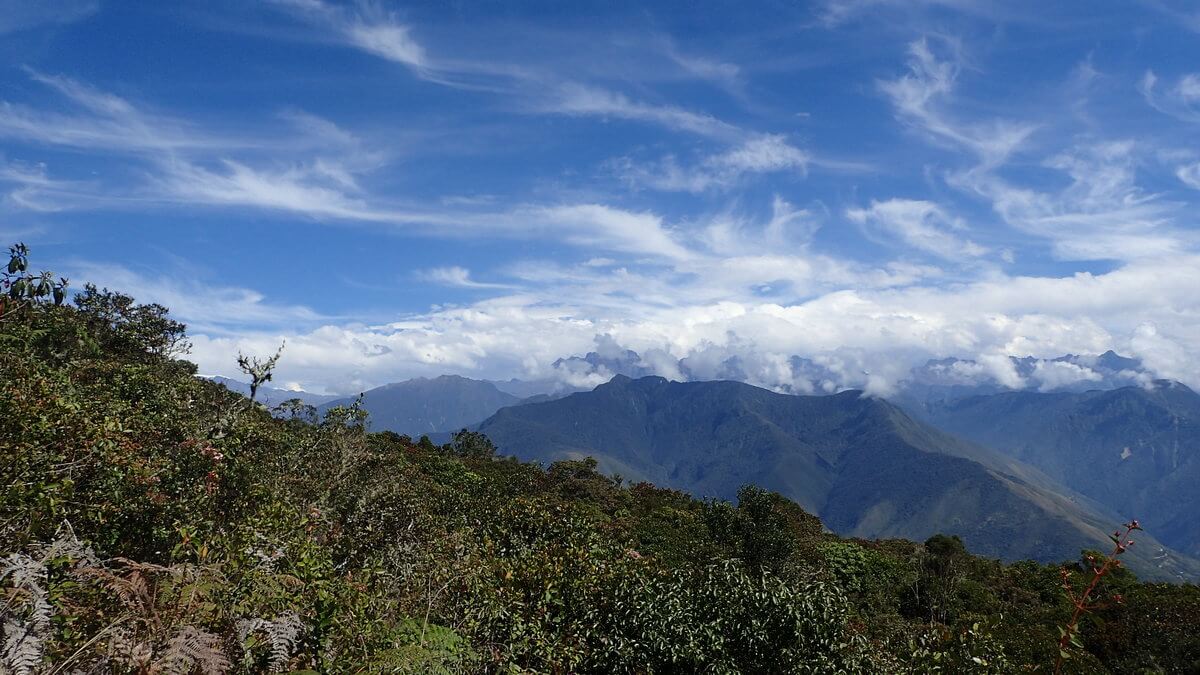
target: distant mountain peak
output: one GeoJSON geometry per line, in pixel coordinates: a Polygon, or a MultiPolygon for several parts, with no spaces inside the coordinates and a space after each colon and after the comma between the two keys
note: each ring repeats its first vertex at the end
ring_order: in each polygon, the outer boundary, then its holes
{"type": "MultiPolygon", "coordinates": [[[[369,414],[369,422],[375,430],[388,430],[413,436],[456,431],[476,424],[505,406],[516,404],[520,399],[499,389],[491,382],[447,374],[431,378],[420,377],[381,386],[362,393],[362,406],[369,414]]],[[[329,402],[323,408],[348,404],[353,398],[329,402]]]]}

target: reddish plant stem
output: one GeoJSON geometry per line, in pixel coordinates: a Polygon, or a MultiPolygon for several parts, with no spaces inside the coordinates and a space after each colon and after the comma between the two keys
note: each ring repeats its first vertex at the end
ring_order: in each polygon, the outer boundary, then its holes
{"type": "MultiPolygon", "coordinates": [[[[1120,566],[1119,556],[1125,552],[1134,543],[1129,537],[1133,531],[1141,529],[1136,519],[1124,526],[1126,531],[1122,534],[1118,531],[1112,535],[1114,542],[1114,549],[1105,559],[1103,564],[1098,568],[1092,563],[1092,579],[1081,595],[1077,596],[1071,587],[1067,570],[1063,569],[1064,586],[1074,607],[1072,615],[1064,630],[1059,642],[1054,671],[1055,675],[1060,675],[1063,664],[1065,652],[1078,628],[1079,619],[1086,613],[1096,609],[1099,605],[1089,605],[1088,600],[1102,579],[1114,568],[1120,566]]],[[[1121,602],[1119,594],[1115,600],[1121,602]]]]}

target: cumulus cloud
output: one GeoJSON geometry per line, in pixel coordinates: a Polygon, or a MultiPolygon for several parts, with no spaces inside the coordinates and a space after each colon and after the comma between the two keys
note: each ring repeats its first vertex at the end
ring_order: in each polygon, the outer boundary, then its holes
{"type": "MultiPolygon", "coordinates": [[[[1042,362],[1022,371],[1010,357],[1102,352],[1111,347],[1140,356],[1156,373],[1195,384],[1200,365],[1189,347],[1200,333],[1194,236],[1178,217],[1182,207],[1139,183],[1146,143],[1085,134],[1033,144],[1038,125],[978,115],[979,102],[960,100],[959,81],[977,76],[952,38],[913,41],[897,76],[875,83],[899,126],[951,155],[952,168],[931,166],[926,175],[983,204],[967,226],[966,211],[934,198],[892,198],[855,185],[851,203],[772,199],[768,215],[745,215],[758,203],[739,193],[717,201],[606,193],[594,186],[536,187],[533,198],[405,200],[374,173],[389,158],[353,131],[303,111],[286,110],[257,133],[209,128],[70,79],[33,72],[30,76],[61,97],[63,105],[36,107],[13,102],[0,105],[0,135],[33,147],[45,146],[126,161],[134,186],[58,174],[40,163],[0,165],[8,206],[36,211],[126,200],[148,205],[247,209],[430,236],[526,239],[556,243],[534,258],[491,265],[485,282],[461,265],[432,267],[417,274],[430,283],[480,291],[481,301],[394,318],[332,317],[246,289],[112,266],[78,264],[71,273],[169,306],[194,328],[195,357],[204,372],[233,375],[236,351],[270,353],[284,337],[289,340],[279,377],[308,389],[347,393],[407,377],[448,373],[491,378],[557,378],[573,386],[589,386],[618,371],[611,360],[585,368],[563,356],[636,350],[636,368],[674,378],[735,378],[784,391],[827,392],[854,386],[885,394],[925,359],[955,356],[971,359],[948,367],[946,376],[1049,389],[1092,381],[1097,371],[1087,364],[1042,362]],[[1029,235],[1060,259],[1120,261],[1064,276],[1014,276],[941,262],[1013,257],[1002,239],[1029,235]],[[855,228],[820,229],[845,223],[838,213],[898,253],[895,260],[855,260],[855,228]],[[686,212],[698,200],[708,212],[686,212]]],[[[823,162],[794,136],[751,127],[747,109],[735,124],[641,86],[628,92],[548,74],[519,86],[520,112],[625,121],[668,130],[654,162],[618,165],[629,182],[655,190],[723,194],[757,179],[803,175],[823,162]]],[[[323,39],[384,59],[429,82],[488,72],[484,65],[438,59],[401,16],[369,6],[292,0],[282,3],[323,39]]],[[[1149,72],[1141,88],[1150,103],[1184,118],[1200,100],[1200,80],[1186,74],[1164,84],[1149,72]]],[[[694,76],[733,86],[744,73],[723,61],[673,53],[673,63],[694,76]]],[[[1171,159],[1183,184],[1200,187],[1200,170],[1182,155],[1171,159]]],[[[896,1],[827,2],[841,17],[896,1]]]]}
{"type": "Polygon", "coordinates": [[[1101,375],[1092,369],[1073,363],[1062,361],[1051,361],[1043,360],[1036,364],[1033,377],[1039,381],[1039,389],[1043,391],[1049,391],[1066,387],[1081,382],[1098,382],[1103,379],[1101,375]]]}
{"type": "MultiPolygon", "coordinates": [[[[931,358],[958,356],[976,361],[980,372],[1008,387],[1027,385],[1009,356],[1053,357],[1066,353],[1098,354],[1111,348],[1140,357],[1151,371],[1199,387],[1200,361],[1185,347],[1200,331],[1200,306],[1195,296],[1200,258],[1130,264],[1103,275],[1081,274],[1065,278],[1011,277],[942,288],[918,287],[832,291],[792,305],[756,301],[750,296],[710,302],[659,304],[646,294],[610,302],[601,288],[590,298],[572,293],[569,285],[496,297],[467,306],[442,309],[381,325],[328,324],[308,331],[268,330],[196,337],[196,357],[205,372],[233,375],[231,353],[268,349],[286,336],[290,351],[281,366],[280,377],[322,390],[347,392],[409,377],[452,372],[474,377],[539,379],[570,375],[577,387],[596,372],[556,373],[552,364],[561,357],[595,350],[597,334],[641,354],[641,366],[668,377],[713,376],[735,372],[754,384],[798,392],[860,387],[885,395],[907,376],[909,368],[931,358]],[[795,354],[809,357],[811,365],[793,363],[795,354]]],[[[1086,363],[1042,366],[1028,376],[1035,386],[1050,388],[1091,377],[1086,363]]]]}

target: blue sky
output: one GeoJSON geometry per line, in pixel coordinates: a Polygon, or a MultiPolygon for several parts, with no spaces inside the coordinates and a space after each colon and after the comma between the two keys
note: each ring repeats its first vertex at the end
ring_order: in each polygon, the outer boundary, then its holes
{"type": "Polygon", "coordinates": [[[1075,3],[865,0],[741,3],[337,3],[315,0],[192,3],[0,2],[0,236],[29,243],[39,264],[167,305],[190,326],[201,372],[233,376],[236,351],[266,352],[286,338],[280,383],[339,394],[417,375],[554,378],[553,360],[612,344],[635,349],[658,373],[678,376],[678,359],[714,365],[736,356],[754,384],[792,384],[790,355],[810,357],[838,375],[837,384],[886,392],[912,364],[943,355],[975,359],[993,378],[1013,380],[1005,357],[1117,351],[1141,357],[1157,374],[1200,385],[1200,272],[1196,214],[1200,182],[1200,11],[1163,1],[1075,3]]]}

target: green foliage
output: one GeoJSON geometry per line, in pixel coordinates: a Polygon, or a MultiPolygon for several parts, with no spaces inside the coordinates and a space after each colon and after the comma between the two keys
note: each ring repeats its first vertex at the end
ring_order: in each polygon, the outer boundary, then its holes
{"type": "Polygon", "coordinates": [[[46,271],[35,274],[28,271],[28,248],[23,244],[19,243],[9,248],[10,259],[5,269],[0,272],[0,289],[4,290],[0,298],[0,321],[11,318],[23,310],[44,303],[51,302],[55,305],[61,305],[65,298],[68,281],[64,277],[55,282],[53,273],[46,271]]]}
{"type": "MultiPolygon", "coordinates": [[[[675,673],[1044,672],[1054,660],[1059,627],[1072,616],[1055,568],[1029,562],[1006,565],[972,556],[955,537],[935,536],[924,543],[848,541],[824,532],[819,520],[779,495],[747,485],[734,505],[606,476],[591,458],[559,462],[547,468],[498,457],[486,436],[461,431],[444,448],[387,432],[371,434],[359,403],[331,408],[321,420],[299,401],[282,404],[274,415],[223,387],[195,377],[193,366],[175,358],[186,343],[183,328],[160,307],[87,285],[73,305],[55,304],[53,294],[7,308],[0,332],[0,672],[675,673]]],[[[1195,586],[1145,585],[1117,569],[1096,586],[1098,596],[1124,595],[1125,602],[1099,608],[1080,626],[1080,649],[1067,672],[1197,672],[1200,659],[1200,594],[1195,586]]],[[[9,274],[28,275],[24,248],[9,274]]],[[[1076,584],[1084,581],[1086,562],[1067,571],[1076,584]]]]}
{"type": "Polygon", "coordinates": [[[865,615],[875,615],[898,613],[899,609],[897,590],[910,587],[916,576],[910,566],[903,560],[872,547],[854,542],[831,539],[820,543],[819,548],[821,559],[820,566],[850,597],[859,611],[865,615]]]}
{"type": "Polygon", "coordinates": [[[166,307],[158,304],[136,304],[132,297],[106,289],[100,290],[93,284],[86,284],[83,291],[74,296],[74,302],[89,334],[93,336],[103,353],[131,359],[157,358],[161,359],[179,357],[189,352],[191,346],[186,337],[186,326],[170,318],[166,307]]]}

